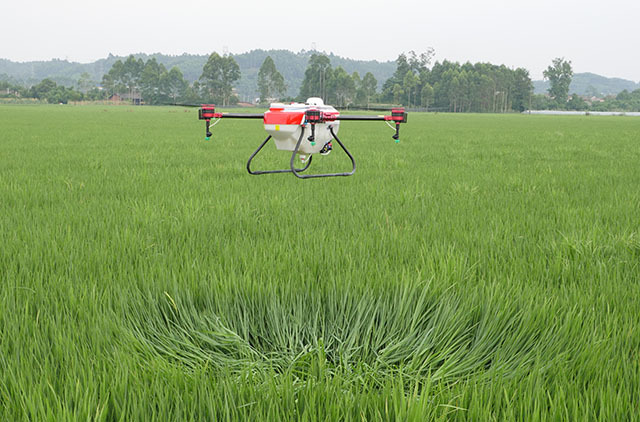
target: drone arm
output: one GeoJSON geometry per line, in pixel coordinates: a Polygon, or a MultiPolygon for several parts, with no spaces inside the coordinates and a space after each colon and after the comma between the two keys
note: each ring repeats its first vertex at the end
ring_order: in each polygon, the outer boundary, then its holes
{"type": "Polygon", "coordinates": [[[395,123],[395,133],[392,137],[398,144],[399,140],[399,135],[400,123],[407,123],[407,114],[403,108],[397,108],[390,110],[392,111],[391,115],[379,115],[375,116],[369,115],[340,115],[328,116],[327,120],[339,120],[362,121],[383,121],[395,123]]]}
{"type": "Polygon", "coordinates": [[[253,114],[243,113],[216,113],[216,117],[221,118],[225,118],[246,119],[263,119],[264,117],[264,113],[257,113],[253,114]]]}
{"type": "Polygon", "coordinates": [[[205,120],[206,126],[206,135],[205,139],[209,141],[212,135],[210,130],[211,124],[211,119],[233,118],[242,119],[264,119],[264,113],[255,114],[235,113],[223,113],[215,111],[215,105],[211,104],[203,104],[199,110],[199,120],[205,120]]]}
{"type": "Polygon", "coordinates": [[[340,115],[335,118],[335,120],[348,121],[385,121],[387,116],[377,115],[376,116],[370,115],[340,115]]]}

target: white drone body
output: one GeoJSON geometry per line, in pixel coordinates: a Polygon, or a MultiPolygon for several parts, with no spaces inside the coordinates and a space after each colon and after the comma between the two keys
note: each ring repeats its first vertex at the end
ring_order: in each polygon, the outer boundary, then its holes
{"type": "MultiPolygon", "coordinates": [[[[339,116],[339,112],[332,106],[325,105],[322,99],[314,97],[309,99],[304,103],[293,103],[289,104],[277,103],[271,103],[269,111],[264,113],[264,128],[273,139],[278,150],[294,151],[299,138],[304,127],[308,135],[310,123],[306,122],[305,115],[308,110],[319,110],[326,116],[339,116]]],[[[298,154],[303,155],[309,155],[320,152],[324,145],[332,140],[333,136],[330,132],[329,127],[333,128],[334,134],[338,133],[340,121],[336,120],[328,122],[315,124],[315,142],[302,142],[299,147],[298,154]]]]}

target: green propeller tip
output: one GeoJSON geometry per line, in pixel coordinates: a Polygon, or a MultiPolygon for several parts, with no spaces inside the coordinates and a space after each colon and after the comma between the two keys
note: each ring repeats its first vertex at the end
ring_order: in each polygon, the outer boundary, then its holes
{"type": "Polygon", "coordinates": [[[315,146],[316,144],[316,142],[311,142],[311,146],[315,146]]]}
{"type": "Polygon", "coordinates": [[[205,140],[208,141],[212,138],[209,137],[205,137],[205,140]]]}
{"type": "Polygon", "coordinates": [[[401,141],[398,139],[396,139],[395,142],[397,144],[401,141]]]}

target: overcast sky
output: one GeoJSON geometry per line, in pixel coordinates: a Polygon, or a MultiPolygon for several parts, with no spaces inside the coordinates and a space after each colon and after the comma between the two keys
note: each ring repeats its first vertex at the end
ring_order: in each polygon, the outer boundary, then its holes
{"type": "Polygon", "coordinates": [[[46,60],[56,58],[88,63],[109,54],[124,55],[137,52],[175,54],[189,53],[207,54],[227,48],[230,53],[240,53],[254,49],[310,50],[314,42],[317,49],[356,59],[394,60],[400,52],[412,50],[419,52],[431,46],[436,50],[436,60],[482,61],[529,69],[533,79],[538,79],[554,57],[564,57],[573,63],[574,72],[588,72],[640,81],[640,38],[637,33],[640,22],[640,0],[575,0],[503,1],[499,0],[425,1],[341,1],[331,0],[309,1],[251,1],[189,0],[166,2],[155,0],[21,0],[0,0],[0,57],[16,61],[46,60]]]}

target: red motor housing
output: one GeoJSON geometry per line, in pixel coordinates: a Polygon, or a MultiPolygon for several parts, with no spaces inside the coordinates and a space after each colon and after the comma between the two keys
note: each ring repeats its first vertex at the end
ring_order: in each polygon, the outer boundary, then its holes
{"type": "Polygon", "coordinates": [[[217,116],[215,116],[215,105],[211,104],[203,104],[199,110],[199,119],[202,120],[210,120],[217,116]]]}
{"type": "Polygon", "coordinates": [[[392,111],[391,116],[391,120],[395,121],[397,123],[406,123],[407,121],[407,113],[406,113],[404,108],[393,108],[392,111]]]}

